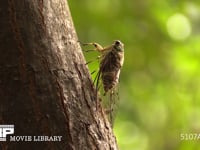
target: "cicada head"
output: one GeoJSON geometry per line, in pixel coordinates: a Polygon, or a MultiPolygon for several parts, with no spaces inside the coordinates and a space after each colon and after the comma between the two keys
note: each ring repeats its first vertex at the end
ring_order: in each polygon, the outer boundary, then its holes
{"type": "Polygon", "coordinates": [[[118,40],[114,41],[114,45],[113,43],[114,49],[115,49],[120,52],[123,52],[124,50],[124,45],[121,41],[118,40]]]}

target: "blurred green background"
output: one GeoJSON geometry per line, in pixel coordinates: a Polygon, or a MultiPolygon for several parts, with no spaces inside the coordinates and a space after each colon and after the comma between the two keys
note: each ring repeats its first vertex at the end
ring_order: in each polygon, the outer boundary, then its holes
{"type": "MultiPolygon", "coordinates": [[[[85,42],[98,42],[104,46],[112,44],[113,40],[120,39],[125,45],[125,62],[121,72],[119,93],[120,95],[120,102],[114,126],[114,130],[119,146],[121,150],[196,150],[200,149],[200,51],[200,0],[94,0],[70,0],[68,1],[75,26],[80,41],[85,42]],[[199,135],[195,138],[195,134],[199,135]]],[[[87,60],[94,57],[95,53],[88,53],[87,60]]],[[[98,66],[91,65],[91,70],[98,66]]]]}

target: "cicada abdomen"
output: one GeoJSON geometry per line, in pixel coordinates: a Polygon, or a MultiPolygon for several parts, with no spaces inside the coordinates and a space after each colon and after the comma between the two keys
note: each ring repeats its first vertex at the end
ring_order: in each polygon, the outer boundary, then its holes
{"type": "Polygon", "coordinates": [[[105,109],[108,114],[110,122],[113,123],[114,118],[113,115],[115,107],[117,103],[116,100],[118,99],[118,95],[117,86],[119,82],[120,71],[124,61],[124,46],[122,42],[118,40],[116,40],[112,45],[104,48],[100,45],[96,43],[88,43],[83,45],[91,45],[95,46],[96,49],[95,50],[99,52],[100,52],[101,55],[99,57],[100,61],[99,65],[99,69],[95,79],[94,82],[96,85],[97,92],[102,90],[99,90],[102,84],[103,90],[103,95],[107,97],[108,97],[109,101],[107,102],[103,102],[109,107],[105,108],[105,109]],[[109,95],[107,94],[108,92],[109,94],[109,95]]]}

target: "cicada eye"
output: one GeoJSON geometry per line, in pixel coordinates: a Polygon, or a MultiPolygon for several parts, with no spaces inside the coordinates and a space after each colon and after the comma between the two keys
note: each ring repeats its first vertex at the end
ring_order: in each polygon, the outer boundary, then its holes
{"type": "Polygon", "coordinates": [[[114,42],[114,46],[117,51],[123,51],[124,49],[123,43],[121,41],[117,40],[114,42]]]}
{"type": "Polygon", "coordinates": [[[120,45],[121,42],[118,40],[116,42],[115,40],[115,45],[120,45]]]}

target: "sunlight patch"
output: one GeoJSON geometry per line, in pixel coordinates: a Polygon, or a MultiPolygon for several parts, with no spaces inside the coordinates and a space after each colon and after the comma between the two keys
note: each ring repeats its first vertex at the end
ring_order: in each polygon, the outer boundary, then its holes
{"type": "Polygon", "coordinates": [[[182,14],[178,13],[177,13],[172,16],[168,18],[167,23],[167,30],[170,37],[175,40],[182,41],[186,39],[191,33],[191,26],[190,22],[187,17],[182,14]]]}

